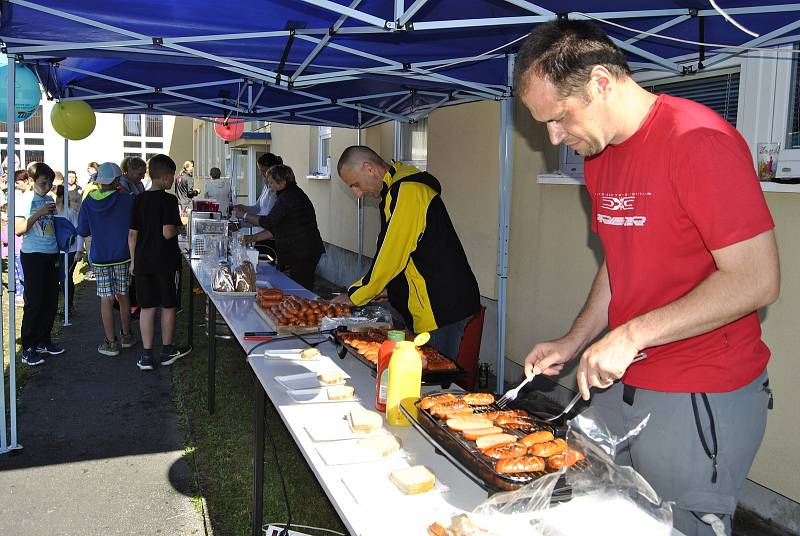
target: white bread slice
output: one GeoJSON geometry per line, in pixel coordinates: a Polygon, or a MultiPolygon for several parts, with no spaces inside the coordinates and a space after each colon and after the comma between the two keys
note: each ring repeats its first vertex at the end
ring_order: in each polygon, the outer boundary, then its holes
{"type": "Polygon", "coordinates": [[[376,412],[368,410],[360,406],[357,406],[352,409],[348,415],[348,420],[354,433],[372,433],[382,428],[383,420],[380,414],[376,412]]]}
{"type": "Polygon", "coordinates": [[[361,439],[357,443],[359,447],[364,449],[381,457],[387,457],[400,449],[400,445],[399,442],[395,436],[391,434],[383,434],[379,435],[373,436],[367,438],[361,439]]]}
{"type": "Polygon", "coordinates": [[[337,385],[333,386],[326,387],[329,400],[350,400],[354,398],[354,389],[352,386],[342,385],[337,385]]]}
{"type": "Polygon", "coordinates": [[[424,466],[419,465],[403,469],[395,470],[390,473],[390,480],[406,495],[418,494],[426,492],[434,488],[436,480],[435,475],[424,466]]]}
{"type": "Polygon", "coordinates": [[[476,445],[480,450],[484,450],[496,446],[515,442],[518,438],[510,434],[501,433],[481,437],[476,440],[476,445]]]}
{"type": "Polygon", "coordinates": [[[317,377],[320,382],[327,385],[336,385],[341,384],[345,382],[345,378],[341,371],[335,370],[330,370],[319,373],[317,377]]]}
{"type": "Polygon", "coordinates": [[[302,351],[301,351],[300,355],[301,359],[310,359],[319,355],[320,355],[320,351],[316,348],[308,348],[302,351]]]}
{"type": "Polygon", "coordinates": [[[449,419],[447,421],[447,426],[452,429],[457,431],[461,431],[469,429],[486,428],[493,426],[493,422],[488,419],[476,416],[469,416],[465,417],[461,417],[449,419]]]}

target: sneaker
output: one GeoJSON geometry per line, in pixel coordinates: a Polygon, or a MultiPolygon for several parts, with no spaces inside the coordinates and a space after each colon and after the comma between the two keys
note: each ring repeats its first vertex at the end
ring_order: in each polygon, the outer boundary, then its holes
{"type": "Polygon", "coordinates": [[[98,348],[98,353],[108,356],[115,356],[119,355],[120,351],[120,346],[119,342],[115,337],[115,340],[111,341],[104,339],[104,341],[98,348]]]}
{"type": "Polygon", "coordinates": [[[161,365],[168,366],[172,364],[180,358],[188,354],[192,349],[188,347],[181,347],[179,348],[173,345],[167,345],[162,348],[162,352],[160,358],[161,365]]]}
{"type": "Polygon", "coordinates": [[[52,343],[39,343],[36,347],[36,351],[43,354],[58,355],[64,353],[65,349],[58,346],[52,343]]]}
{"type": "Polygon", "coordinates": [[[43,364],[45,361],[43,357],[32,347],[29,347],[22,352],[21,361],[26,364],[30,366],[37,366],[43,364]]]}
{"type": "Polygon", "coordinates": [[[125,349],[130,348],[136,345],[138,341],[132,329],[129,334],[121,333],[121,348],[125,349]]]}
{"type": "Polygon", "coordinates": [[[17,307],[21,307],[21,308],[25,306],[24,298],[15,298],[15,306],[17,307]]]}
{"type": "Polygon", "coordinates": [[[141,370],[154,370],[154,361],[153,356],[148,354],[142,355],[137,363],[138,368],[141,370]]]}
{"type": "Polygon", "coordinates": [[[93,271],[87,271],[85,275],[85,279],[89,281],[95,281],[96,279],[96,277],[93,271]]]}

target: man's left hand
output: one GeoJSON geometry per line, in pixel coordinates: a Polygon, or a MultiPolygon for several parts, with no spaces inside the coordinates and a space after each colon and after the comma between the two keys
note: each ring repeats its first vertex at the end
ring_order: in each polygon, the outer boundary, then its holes
{"type": "Polygon", "coordinates": [[[346,292],[344,292],[333,298],[331,301],[332,304],[341,304],[345,305],[354,306],[354,305],[349,296],[346,292]]]}
{"type": "Polygon", "coordinates": [[[623,325],[611,331],[584,352],[579,365],[576,378],[583,400],[590,400],[590,387],[597,387],[603,389],[610,387],[614,382],[622,377],[629,366],[640,350],[634,342],[627,326],[623,325]]]}

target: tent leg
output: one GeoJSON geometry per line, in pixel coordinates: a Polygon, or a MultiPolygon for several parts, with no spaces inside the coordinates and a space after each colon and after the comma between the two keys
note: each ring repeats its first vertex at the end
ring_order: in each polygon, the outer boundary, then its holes
{"type": "MultiPolygon", "coordinates": [[[[7,430],[6,411],[5,378],[5,373],[0,374],[0,418],[2,418],[2,424],[0,424],[0,454],[8,452],[7,430]]],[[[4,347],[3,324],[2,314],[0,314],[0,357],[1,355],[0,361],[4,361],[4,347]]],[[[2,291],[0,291],[0,312],[2,312],[2,291]]],[[[12,298],[9,303],[13,307],[13,293],[12,298]]],[[[13,270],[10,264],[9,269],[13,270]]]]}
{"type": "MultiPolygon", "coordinates": [[[[513,165],[512,154],[513,145],[514,103],[513,97],[505,97],[500,104],[499,157],[500,176],[499,191],[498,230],[498,340],[496,370],[497,383],[495,389],[497,393],[505,392],[504,381],[505,371],[507,291],[508,265],[508,247],[510,224],[510,207],[513,165]]],[[[508,55],[508,64],[509,86],[511,85],[514,61],[514,55],[508,55]]]]}
{"type": "MultiPolygon", "coordinates": [[[[69,280],[70,276],[69,263],[69,250],[63,253],[64,277],[64,321],[63,326],[66,327],[72,326],[69,319],[69,280]]],[[[69,166],[69,140],[64,138],[64,181],[63,185],[64,197],[64,214],[66,215],[69,208],[68,200],[69,200],[68,170],[69,166]]]]}
{"type": "MultiPolygon", "coordinates": [[[[16,322],[15,295],[16,275],[13,268],[16,256],[15,247],[9,247],[8,256],[8,291],[9,295],[8,306],[9,313],[8,330],[9,352],[9,390],[10,444],[4,452],[23,448],[17,440],[16,368],[16,322]]],[[[12,174],[16,171],[15,154],[15,140],[12,129],[16,115],[15,96],[15,72],[16,68],[14,55],[8,55],[8,87],[7,128],[13,134],[7,136],[8,164],[8,169],[12,174]]],[[[8,196],[8,214],[14,214],[15,198],[13,194],[8,196]]],[[[9,217],[8,222],[8,237],[15,237],[14,226],[14,217],[9,217]]],[[[5,421],[5,412],[2,417],[5,421]]]]}
{"type": "MultiPolygon", "coordinates": [[[[358,255],[359,269],[363,268],[364,242],[364,207],[363,198],[359,197],[357,200],[357,233],[358,255]]],[[[359,127],[357,130],[357,145],[362,145],[362,138],[361,119],[362,113],[360,109],[358,112],[358,119],[359,127]]],[[[328,173],[332,173],[331,169],[328,173]]]]}

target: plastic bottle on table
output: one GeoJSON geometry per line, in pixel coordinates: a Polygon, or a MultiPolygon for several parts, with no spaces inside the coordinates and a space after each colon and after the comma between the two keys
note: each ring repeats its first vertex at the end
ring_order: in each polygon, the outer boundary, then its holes
{"type": "Polygon", "coordinates": [[[375,406],[378,411],[386,413],[386,409],[388,378],[389,373],[388,368],[391,357],[395,349],[397,343],[405,340],[405,335],[403,331],[396,330],[392,330],[387,333],[387,339],[381,344],[378,354],[378,364],[376,378],[376,395],[375,406]]]}
{"type": "Polygon", "coordinates": [[[425,344],[430,338],[429,333],[422,333],[415,338],[414,342],[406,341],[398,342],[390,360],[389,367],[386,409],[387,421],[390,426],[407,426],[411,424],[399,408],[401,404],[416,418],[417,409],[414,404],[420,395],[422,370],[422,358],[416,347],[425,344]]]}

